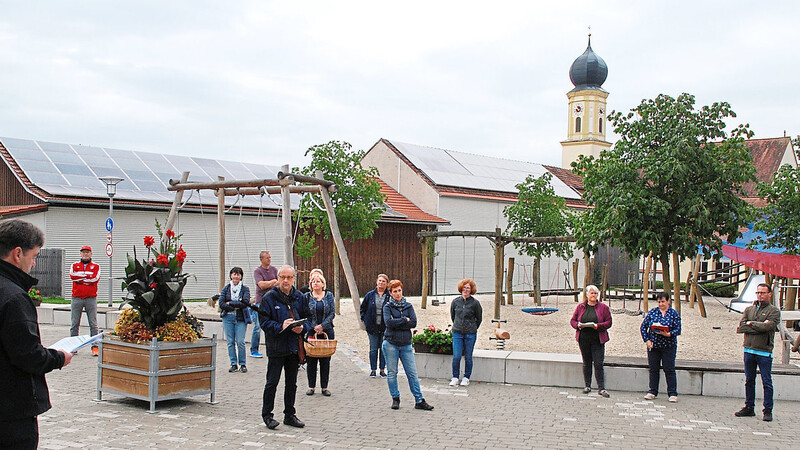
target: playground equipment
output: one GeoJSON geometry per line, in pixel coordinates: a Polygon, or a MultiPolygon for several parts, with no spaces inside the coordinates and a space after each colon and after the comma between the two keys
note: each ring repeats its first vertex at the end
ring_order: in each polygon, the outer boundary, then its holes
{"type": "Polygon", "coordinates": [[[496,350],[505,350],[505,341],[510,338],[510,333],[505,330],[500,328],[500,323],[507,323],[507,320],[500,320],[492,319],[492,323],[497,323],[496,327],[494,330],[494,337],[491,337],[488,339],[496,341],[496,350]]]}

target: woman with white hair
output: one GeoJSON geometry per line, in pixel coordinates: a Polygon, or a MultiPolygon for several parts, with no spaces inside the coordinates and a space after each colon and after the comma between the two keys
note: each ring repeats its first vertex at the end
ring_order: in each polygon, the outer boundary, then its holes
{"type": "MultiPolygon", "coordinates": [[[[319,334],[325,333],[328,339],[334,339],[334,327],[333,322],[335,311],[334,298],[332,293],[326,290],[326,282],[321,270],[312,271],[309,284],[311,291],[305,296],[310,314],[309,323],[312,328],[308,335],[314,337],[319,334]]],[[[309,390],[305,393],[312,396],[315,391],[317,372],[317,365],[319,362],[321,391],[323,396],[330,396],[331,392],[328,389],[331,357],[319,358],[307,357],[307,374],[309,390]]]]}
{"type": "Polygon", "coordinates": [[[585,289],[585,301],[577,306],[570,321],[571,326],[576,330],[576,338],[582,355],[585,386],[583,391],[586,395],[591,392],[592,368],[594,369],[599,395],[606,398],[611,397],[605,388],[604,365],[604,344],[609,341],[608,328],[612,327],[612,319],[610,310],[608,306],[599,302],[599,289],[594,285],[588,285],[585,289]]]}

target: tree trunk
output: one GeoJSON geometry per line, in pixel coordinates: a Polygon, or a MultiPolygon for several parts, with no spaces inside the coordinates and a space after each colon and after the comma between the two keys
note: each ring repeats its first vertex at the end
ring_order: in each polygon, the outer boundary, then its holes
{"type": "Polygon", "coordinates": [[[643,309],[645,312],[649,311],[649,302],[650,280],[651,268],[653,264],[652,250],[648,256],[647,255],[645,266],[643,285],[643,309]]]}
{"type": "Polygon", "coordinates": [[[585,252],[584,255],[584,266],[585,270],[583,288],[582,301],[587,301],[585,287],[593,283],[592,282],[593,261],[590,254],[585,252]]]}
{"type": "Polygon", "coordinates": [[[679,259],[678,255],[673,253],[672,258],[674,274],[674,293],[673,295],[676,312],[680,315],[681,313],[681,297],[680,292],[681,288],[680,283],[680,268],[679,259]]]}
{"type": "Polygon", "coordinates": [[[422,273],[423,271],[422,280],[421,308],[425,309],[427,305],[428,285],[429,280],[428,276],[429,268],[429,264],[430,244],[431,238],[425,237],[422,241],[422,273]]]}
{"type": "Polygon", "coordinates": [[[333,246],[334,267],[333,268],[334,291],[335,307],[335,314],[338,315],[340,314],[340,287],[339,278],[340,274],[339,255],[336,246],[333,246]]]}
{"type": "MultiPolygon", "coordinates": [[[[579,261],[576,257],[572,265],[573,274],[573,288],[576,293],[579,289],[578,284],[578,273],[579,261]]],[[[578,302],[579,301],[578,296],[577,292],[574,296],[574,302],[578,302]]]]}
{"type": "Polygon", "coordinates": [[[662,268],[662,292],[670,293],[672,286],[670,274],[669,254],[665,253],[661,255],[660,261],[662,268]]]}
{"type": "Polygon", "coordinates": [[[534,264],[534,278],[535,282],[534,289],[534,298],[537,306],[542,306],[541,297],[541,276],[540,271],[541,267],[541,259],[536,256],[534,264]]]}

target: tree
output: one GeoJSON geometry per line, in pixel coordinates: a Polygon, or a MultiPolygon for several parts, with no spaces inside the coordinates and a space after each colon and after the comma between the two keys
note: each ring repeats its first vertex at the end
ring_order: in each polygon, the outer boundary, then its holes
{"type": "Polygon", "coordinates": [[[756,245],[761,244],[771,247],[785,248],[784,254],[800,255],[800,168],[784,164],[776,173],[771,184],[763,183],[759,185],[759,193],[768,205],[759,210],[761,219],[755,223],[755,229],[765,233],[765,237],[758,237],[751,243],[756,245]]]}
{"type": "MultiPolygon", "coordinates": [[[[566,204],[564,199],[556,195],[550,183],[552,175],[548,172],[537,178],[529,174],[524,182],[517,184],[518,198],[516,203],[505,207],[503,212],[508,221],[506,232],[514,236],[536,237],[551,236],[563,236],[568,234],[568,214],[566,204]]],[[[535,258],[534,272],[535,282],[534,294],[537,305],[541,305],[541,285],[540,264],[542,258],[555,254],[565,259],[569,259],[571,255],[569,244],[559,243],[528,243],[514,242],[515,247],[527,255],[535,258]]]]}
{"type": "Polygon", "coordinates": [[[700,244],[705,257],[721,250],[723,236],[732,244],[741,234],[738,227],[746,224],[752,216],[752,208],[742,199],[744,183],[755,179],[755,171],[750,154],[743,141],[753,135],[747,125],[738,125],[727,135],[725,119],[737,116],[728,103],[720,102],[695,110],[695,96],[683,93],[677,99],[662,94],[654,99],[644,100],[626,115],[613,111],[608,117],[620,139],[597,159],[582,156],[572,166],[575,173],[583,177],[585,190],[582,197],[592,209],[583,220],[581,233],[575,235],[581,248],[591,247],[591,243],[610,239],[612,244],[621,247],[630,255],[647,255],[651,252],[662,264],[665,290],[670,291],[669,253],[685,258],[696,256],[700,244]]]}
{"type": "MultiPolygon", "coordinates": [[[[365,152],[361,150],[353,151],[349,143],[341,141],[331,141],[325,144],[312,146],[305,152],[305,156],[311,155],[310,165],[296,171],[304,175],[315,176],[316,170],[321,170],[326,180],[333,181],[337,186],[337,190],[331,193],[331,197],[342,238],[351,241],[372,237],[383,210],[384,195],[380,191],[377,168],[364,168],[360,163],[365,152]]],[[[314,203],[315,199],[309,195],[304,197],[298,211],[302,235],[297,238],[304,250],[312,255],[316,250],[312,233],[330,238],[330,229],[327,214],[314,203]]],[[[334,245],[334,270],[333,279],[337,313],[339,309],[339,255],[334,245]]]]}

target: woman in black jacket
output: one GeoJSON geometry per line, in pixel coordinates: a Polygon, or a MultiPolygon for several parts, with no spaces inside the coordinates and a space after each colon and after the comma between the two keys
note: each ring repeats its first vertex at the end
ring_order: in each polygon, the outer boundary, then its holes
{"type": "Polygon", "coordinates": [[[398,366],[398,361],[402,360],[403,365],[410,389],[415,399],[415,408],[428,411],[433,409],[422,396],[419,383],[412,344],[412,329],[416,327],[417,321],[413,306],[404,299],[402,288],[402,282],[398,280],[393,280],[388,283],[391,299],[384,304],[383,311],[383,316],[386,327],[382,349],[385,356],[388,370],[388,387],[393,400],[391,409],[399,409],[400,397],[397,380],[398,366]]]}
{"type": "Polygon", "coordinates": [[[455,386],[459,384],[460,363],[463,355],[465,362],[464,378],[460,381],[461,386],[467,386],[472,373],[473,363],[472,353],[477,339],[477,331],[482,321],[482,308],[480,304],[472,295],[477,293],[476,283],[471,279],[465,278],[459,282],[457,288],[462,293],[451,302],[450,314],[452,322],[453,341],[452,378],[449,386],[455,386]]]}

